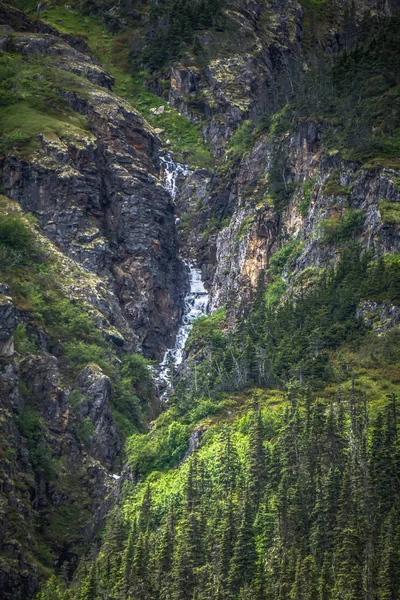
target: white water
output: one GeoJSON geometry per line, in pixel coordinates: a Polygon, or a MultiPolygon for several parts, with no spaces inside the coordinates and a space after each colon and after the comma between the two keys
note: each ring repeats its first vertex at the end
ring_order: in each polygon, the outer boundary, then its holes
{"type": "MultiPolygon", "coordinates": [[[[207,314],[209,298],[201,279],[201,274],[200,270],[190,265],[187,265],[189,275],[190,289],[184,300],[184,313],[180,327],[177,333],[174,347],[166,350],[162,362],[152,371],[156,373],[156,382],[160,392],[160,399],[168,400],[169,393],[173,390],[173,373],[183,361],[184,349],[194,320],[200,316],[207,314]]],[[[164,186],[169,192],[173,201],[175,201],[178,191],[178,178],[180,175],[184,177],[189,175],[190,171],[187,166],[174,162],[171,156],[168,154],[161,158],[164,178],[164,186]]]]}
{"type": "Polygon", "coordinates": [[[177,181],[179,174],[186,176],[190,174],[190,171],[188,167],[174,162],[170,155],[166,155],[165,157],[161,157],[160,159],[163,165],[164,183],[165,188],[169,191],[172,198],[175,201],[177,193],[177,181]]]}
{"type": "Polygon", "coordinates": [[[207,314],[209,297],[201,279],[201,271],[189,265],[189,270],[190,290],[185,298],[184,305],[185,307],[181,325],[176,336],[175,346],[167,350],[162,361],[159,366],[159,373],[156,379],[159,388],[164,388],[160,397],[166,400],[170,391],[172,391],[172,372],[183,362],[184,350],[194,319],[207,314]]]}

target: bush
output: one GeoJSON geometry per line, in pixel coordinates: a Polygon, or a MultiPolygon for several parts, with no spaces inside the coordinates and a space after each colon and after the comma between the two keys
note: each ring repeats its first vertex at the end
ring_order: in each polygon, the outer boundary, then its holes
{"type": "Polygon", "coordinates": [[[213,340],[218,346],[221,342],[221,335],[223,335],[220,330],[223,325],[226,318],[226,308],[221,308],[210,315],[197,318],[193,323],[188,342],[189,344],[194,343],[213,343],[213,340]]]}
{"type": "Polygon", "coordinates": [[[16,328],[14,334],[14,338],[15,348],[18,353],[22,355],[31,354],[35,354],[37,350],[36,344],[32,341],[28,337],[25,324],[19,323],[16,328]]]}
{"type": "Polygon", "coordinates": [[[393,225],[400,225],[400,203],[392,202],[385,200],[381,200],[379,203],[379,211],[383,223],[393,225]]]}
{"type": "Polygon", "coordinates": [[[254,142],[255,132],[255,128],[254,124],[249,120],[245,120],[236,130],[231,137],[229,141],[229,147],[227,153],[228,156],[231,156],[236,159],[242,157],[251,147],[254,142]]]}
{"type": "Polygon", "coordinates": [[[323,241],[325,243],[341,243],[350,240],[351,238],[359,233],[365,221],[365,216],[362,210],[356,209],[347,209],[344,215],[336,214],[334,215],[322,223],[323,241]]]}
{"type": "Polygon", "coordinates": [[[156,430],[149,435],[139,434],[135,434],[130,437],[127,442],[127,454],[129,463],[133,470],[143,475],[155,469],[162,470],[176,466],[183,457],[188,447],[189,434],[189,430],[188,426],[173,420],[173,422],[168,425],[156,430]]]}
{"type": "Polygon", "coordinates": [[[29,255],[33,252],[35,247],[33,234],[24,220],[22,216],[14,214],[0,214],[0,246],[6,247],[14,251],[17,251],[25,255],[29,255]]]}
{"type": "Polygon", "coordinates": [[[268,273],[273,276],[280,275],[284,269],[293,264],[297,258],[300,254],[302,249],[302,243],[295,240],[291,240],[274,253],[270,260],[269,266],[268,273]]]}
{"type": "Polygon", "coordinates": [[[50,448],[46,441],[43,440],[43,429],[40,418],[39,413],[35,410],[31,408],[25,408],[19,417],[16,418],[16,424],[22,436],[26,438],[29,454],[29,458],[33,469],[36,475],[44,475],[46,479],[51,479],[55,474],[55,467],[50,448]]]}
{"type": "Polygon", "coordinates": [[[77,437],[81,444],[87,449],[89,449],[91,445],[94,432],[94,426],[89,417],[85,418],[77,424],[76,431],[77,437]]]}

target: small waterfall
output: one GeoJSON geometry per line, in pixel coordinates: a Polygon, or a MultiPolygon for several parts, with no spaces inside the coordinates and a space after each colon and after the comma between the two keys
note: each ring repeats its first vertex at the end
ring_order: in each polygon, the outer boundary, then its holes
{"type": "Polygon", "coordinates": [[[156,379],[159,388],[164,389],[161,394],[161,399],[167,399],[172,386],[171,377],[171,370],[175,369],[183,362],[184,349],[194,320],[199,317],[207,314],[209,297],[201,279],[201,274],[200,270],[189,265],[189,272],[190,290],[186,296],[184,305],[185,307],[182,323],[178,331],[174,347],[166,351],[162,361],[159,366],[159,373],[156,379]]]}
{"type": "Polygon", "coordinates": [[[163,166],[164,182],[165,187],[170,193],[173,200],[175,201],[177,193],[177,179],[180,174],[185,177],[191,173],[188,167],[174,162],[171,156],[169,154],[164,157],[160,157],[161,162],[163,166]]]}

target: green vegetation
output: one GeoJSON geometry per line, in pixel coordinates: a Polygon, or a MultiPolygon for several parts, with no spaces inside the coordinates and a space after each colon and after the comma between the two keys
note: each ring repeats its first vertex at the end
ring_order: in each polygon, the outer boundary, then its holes
{"type": "MultiPolygon", "coordinates": [[[[373,260],[369,253],[362,254],[357,243],[349,243],[342,251],[338,265],[321,272],[303,276],[291,294],[285,294],[285,302],[277,303],[288,288],[282,276],[291,259],[285,264],[285,254],[289,255],[290,246],[284,247],[277,256],[271,281],[260,279],[259,287],[250,315],[243,318],[235,332],[217,334],[225,336],[222,343],[212,345],[207,341],[207,350],[201,363],[196,366],[196,381],[197,397],[212,395],[212,390],[226,390],[243,389],[253,385],[283,385],[295,377],[319,390],[335,379],[332,357],[344,344],[361,348],[368,340],[370,335],[363,322],[356,318],[357,306],[362,299],[388,300],[397,303],[399,298],[399,261],[397,255],[385,255],[380,261],[373,260]]],[[[178,398],[185,404],[185,384],[192,390],[192,383],[182,382],[182,387],[178,391],[178,398]]],[[[381,358],[376,357],[375,367],[385,369],[386,361],[383,353],[381,358]]]]}
{"type": "MultiPolygon", "coordinates": [[[[398,164],[398,151],[400,136],[400,108],[399,104],[400,82],[397,66],[399,61],[399,47],[397,40],[399,16],[378,22],[367,16],[364,21],[358,43],[352,49],[342,52],[334,63],[322,56],[316,57],[306,77],[300,80],[295,92],[291,107],[289,120],[293,123],[297,121],[298,117],[324,121],[329,126],[324,138],[324,145],[332,151],[341,151],[345,158],[353,160],[375,161],[376,165],[391,165],[398,164]]],[[[333,193],[342,193],[340,189],[333,193]]]]}
{"type": "Polygon", "coordinates": [[[77,424],[76,431],[77,436],[82,445],[86,448],[89,449],[91,445],[94,432],[94,426],[90,419],[91,418],[84,418],[77,424]]]}
{"type": "Polygon", "coordinates": [[[321,223],[321,228],[323,235],[323,242],[340,244],[354,238],[360,232],[365,220],[365,215],[363,211],[358,209],[346,209],[343,214],[339,213],[335,213],[330,217],[321,223]]]}
{"type": "Polygon", "coordinates": [[[29,454],[29,459],[36,476],[43,476],[47,479],[53,479],[56,472],[51,450],[47,442],[43,437],[44,431],[41,422],[39,413],[33,408],[26,407],[19,417],[16,419],[16,423],[22,436],[26,438],[29,454]]]}
{"type": "Polygon", "coordinates": [[[317,176],[313,178],[308,180],[303,183],[303,191],[302,189],[303,198],[298,205],[298,209],[300,214],[304,217],[307,215],[311,202],[315,186],[318,180],[317,176]]]}
{"type": "Polygon", "coordinates": [[[245,153],[251,148],[254,143],[256,133],[254,123],[249,120],[245,120],[236,130],[230,138],[226,156],[231,159],[232,163],[242,158],[245,153]]]}
{"type": "Polygon", "coordinates": [[[279,275],[284,271],[294,266],[296,260],[301,253],[303,247],[302,243],[295,240],[290,240],[272,255],[269,264],[268,274],[273,277],[279,275]]]}
{"type": "Polygon", "coordinates": [[[217,346],[221,341],[221,329],[224,325],[226,317],[226,308],[221,308],[210,315],[197,318],[193,323],[192,329],[189,335],[188,343],[198,345],[196,344],[210,343],[217,346]]]}
{"type": "Polygon", "coordinates": [[[16,210],[15,205],[11,201],[0,208],[0,255],[7,258],[0,264],[0,279],[9,286],[17,308],[25,314],[27,323],[18,325],[15,334],[16,351],[23,355],[36,353],[36,342],[30,331],[35,328],[44,329],[49,336],[51,346],[57,346],[62,373],[67,382],[72,382],[76,375],[89,363],[95,363],[112,379],[116,392],[114,398],[115,410],[133,426],[140,429],[144,427],[144,417],[151,409],[148,404],[154,395],[151,376],[146,360],[142,356],[135,354],[127,354],[123,357],[121,367],[118,367],[117,348],[113,343],[106,340],[96,324],[94,309],[84,302],[71,299],[64,288],[68,277],[60,258],[35,229],[26,216],[16,210]]]}
{"type": "Polygon", "coordinates": [[[194,3],[189,0],[170,0],[162,5],[154,0],[150,2],[150,35],[140,54],[140,59],[150,71],[155,71],[180,58],[190,44],[194,43],[193,49],[196,55],[202,52],[199,38],[195,37],[195,32],[206,29],[223,27],[224,17],[222,11],[225,0],[204,0],[194,3]]]}
{"type": "Polygon", "coordinates": [[[343,186],[340,184],[339,173],[338,171],[334,170],[325,181],[323,187],[323,191],[325,195],[332,196],[348,196],[350,189],[348,186],[343,186]]]}
{"type": "Polygon", "coordinates": [[[78,78],[68,76],[60,70],[49,66],[45,61],[32,57],[16,56],[4,53],[0,58],[0,78],[2,82],[2,87],[0,95],[0,152],[15,151],[26,154],[30,153],[38,147],[39,143],[38,134],[44,134],[55,135],[63,139],[71,139],[78,134],[85,135],[88,128],[86,120],[83,116],[72,111],[63,100],[60,91],[60,87],[73,86],[78,78]]]}
{"type": "Polygon", "coordinates": [[[393,202],[389,202],[385,200],[381,200],[379,203],[379,210],[383,223],[391,225],[400,225],[400,206],[393,202]]]}
{"type": "MultiPolygon", "coordinates": [[[[133,105],[149,122],[154,127],[164,131],[160,134],[164,141],[169,140],[170,148],[177,160],[198,167],[212,168],[214,161],[208,148],[203,142],[200,126],[195,125],[172,108],[161,98],[144,87],[143,74],[138,69],[132,73],[132,68],[128,60],[129,48],[127,37],[129,29],[115,36],[109,33],[103,24],[97,19],[83,13],[74,4],[72,9],[56,5],[46,6],[46,10],[41,11],[40,19],[57,28],[60,32],[80,37],[87,43],[101,63],[115,79],[113,91],[133,105]],[[165,107],[164,113],[155,114],[150,109],[165,107]]],[[[84,126],[84,121],[80,121],[80,116],[63,109],[61,121],[55,122],[52,116],[44,113],[28,115],[31,128],[27,134],[34,136],[41,131],[46,130],[65,135],[65,121],[71,125],[84,126]]],[[[47,105],[46,89],[43,93],[38,83],[42,80],[34,72],[28,76],[33,80],[33,88],[40,97],[40,105],[47,105]]],[[[46,77],[51,74],[48,93],[54,93],[57,98],[57,87],[50,81],[55,78],[55,84],[60,76],[57,69],[46,70],[46,77]]],[[[64,86],[70,87],[74,85],[74,77],[68,74],[69,83],[63,82],[64,86]]],[[[37,6],[29,3],[21,7],[35,12],[37,6]]],[[[22,123],[25,117],[14,112],[18,123],[22,123]]],[[[18,131],[12,135],[17,136],[17,142],[26,143],[26,140],[18,140],[18,131]]],[[[42,69],[43,62],[36,66],[37,71],[42,69]]],[[[15,70],[8,76],[12,80],[15,74],[15,70]]],[[[15,111],[15,100],[11,100],[15,111]]],[[[15,59],[6,57],[7,62],[15,59]]]]}
{"type": "MultiPolygon", "coordinates": [[[[236,600],[266,598],[281,600],[280,590],[287,589],[289,598],[315,599],[322,589],[327,600],[345,597],[359,600],[371,586],[384,597],[386,590],[400,591],[397,568],[382,572],[382,563],[400,558],[398,530],[399,494],[397,467],[399,458],[398,401],[395,394],[383,395],[381,407],[372,415],[359,391],[340,392],[328,402],[311,396],[307,388],[297,383],[288,386],[285,396],[258,390],[237,399],[236,414],[232,419],[226,414],[210,422],[202,446],[179,468],[140,474],[138,484],[127,484],[122,504],[109,518],[100,551],[87,568],[81,566],[68,592],[56,580],[50,580],[38,598],[46,600],[52,591],[62,589],[60,599],[96,599],[108,594],[116,598],[183,599],[220,597],[236,600]],[[364,581],[363,571],[371,569],[371,581],[364,581]]],[[[151,431],[148,444],[154,435],[151,431]]]]}

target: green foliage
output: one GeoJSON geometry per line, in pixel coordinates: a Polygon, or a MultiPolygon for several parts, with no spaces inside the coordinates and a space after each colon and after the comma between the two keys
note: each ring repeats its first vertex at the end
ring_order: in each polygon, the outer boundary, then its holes
{"type": "Polygon", "coordinates": [[[381,218],[383,223],[391,225],[400,225],[400,207],[397,203],[393,202],[389,202],[385,200],[381,200],[378,205],[381,218]]]}
{"type": "Polygon", "coordinates": [[[53,134],[62,137],[69,138],[77,131],[87,130],[87,122],[84,117],[73,112],[66,104],[62,98],[59,88],[67,86],[68,80],[63,72],[34,57],[4,54],[0,58],[0,72],[4,78],[2,82],[2,94],[0,98],[0,124],[1,128],[0,147],[3,151],[32,152],[39,144],[38,137],[39,133],[53,134]]]}
{"type": "Polygon", "coordinates": [[[245,153],[252,147],[255,137],[255,126],[253,122],[249,120],[245,120],[236,130],[230,138],[227,152],[227,156],[235,160],[242,158],[245,153]]]}
{"type": "Polygon", "coordinates": [[[83,446],[87,449],[89,449],[91,445],[94,432],[94,426],[91,420],[87,417],[78,422],[76,429],[76,433],[79,440],[83,446]]]}
{"type": "Polygon", "coordinates": [[[395,304],[400,302],[400,254],[388,254],[379,259],[372,261],[368,266],[368,270],[361,288],[362,297],[377,301],[389,301],[395,304]]]}
{"type": "Polygon", "coordinates": [[[0,245],[9,247],[11,249],[26,255],[34,251],[35,247],[33,235],[25,220],[21,215],[15,214],[2,214],[0,220],[0,245]]]}
{"type": "MultiPolygon", "coordinates": [[[[357,44],[342,52],[334,62],[320,54],[311,61],[312,66],[304,78],[298,79],[294,88],[293,101],[291,105],[291,120],[295,123],[298,117],[324,121],[328,126],[324,138],[324,146],[333,151],[342,151],[345,158],[370,161],[375,158],[376,163],[385,165],[389,161],[397,161],[397,152],[400,136],[400,81],[397,67],[399,60],[399,47],[397,40],[399,16],[380,21],[365,17],[357,44]]],[[[351,8],[347,20],[347,37],[354,37],[355,25],[355,15],[351,8]]],[[[317,22],[310,12],[307,23],[310,28],[314,25],[313,42],[309,38],[308,42],[312,47],[315,43],[317,22]]],[[[332,193],[346,193],[346,190],[335,188],[332,193]]],[[[311,7],[311,2],[307,0],[308,11],[311,7]]],[[[325,23],[330,22],[325,18],[325,23]]]]}
{"type": "MultiPolygon", "coordinates": [[[[59,365],[63,373],[70,381],[89,363],[97,364],[112,380],[114,392],[115,415],[122,430],[128,435],[144,427],[144,418],[151,410],[150,404],[154,401],[154,387],[148,363],[142,356],[135,354],[125,354],[120,362],[117,358],[117,350],[114,344],[104,338],[95,321],[95,310],[86,303],[74,300],[67,296],[68,282],[57,255],[52,253],[29,221],[33,220],[29,216],[14,212],[5,213],[0,209],[0,247],[9,248],[18,253],[18,261],[0,261],[0,279],[9,285],[17,308],[25,313],[26,323],[17,325],[14,336],[16,351],[22,355],[38,353],[33,331],[43,328],[49,336],[50,344],[58,347],[59,365]]],[[[73,391],[70,396],[71,408],[75,409],[80,401],[78,392],[73,391]]],[[[27,386],[27,398],[32,396],[27,386]]],[[[41,452],[45,454],[46,450],[41,447],[41,452]]],[[[26,387],[26,382],[22,381],[21,385],[26,387]]]]}
{"type": "MultiPolygon", "coordinates": [[[[312,273],[298,281],[294,297],[287,294],[282,298],[287,289],[287,283],[278,275],[271,281],[261,279],[251,312],[240,320],[236,331],[224,334],[224,344],[208,346],[201,363],[196,363],[196,380],[182,381],[178,387],[177,396],[183,407],[189,395],[212,397],[216,390],[243,389],[252,385],[276,385],[297,378],[316,387],[325,386],[333,376],[330,354],[346,344],[360,344],[368,335],[364,323],[357,318],[357,308],[361,299],[389,299],[393,302],[398,302],[399,261],[397,255],[388,255],[380,261],[374,261],[369,253],[361,253],[359,245],[352,243],[344,247],[339,261],[336,267],[312,273]]],[[[274,268],[277,272],[285,263],[290,247],[284,247],[277,256],[274,268]]]]}
{"type": "Polygon", "coordinates": [[[286,290],[287,290],[288,286],[287,282],[281,279],[278,279],[273,282],[267,286],[267,290],[265,296],[266,304],[268,308],[274,308],[278,304],[286,290]]]}
{"type": "MultiPolygon", "coordinates": [[[[129,52],[129,47],[126,40],[126,32],[121,33],[119,37],[108,32],[102,21],[72,8],[59,5],[47,5],[45,10],[41,11],[40,18],[56,28],[63,33],[81,37],[85,40],[101,63],[115,79],[114,92],[132,104],[150,122],[153,127],[163,129],[162,139],[170,141],[170,147],[177,160],[195,167],[210,168],[215,164],[208,148],[203,142],[201,126],[193,124],[176,110],[168,106],[161,98],[144,87],[142,77],[137,68],[133,73],[132,68],[127,59],[129,52]],[[156,115],[149,109],[156,108],[162,105],[166,106],[166,110],[161,114],[156,115]]],[[[62,87],[72,88],[79,84],[80,93],[84,93],[81,82],[75,83],[73,76],[68,75],[67,80],[62,79],[62,87]]],[[[59,81],[61,76],[59,70],[46,71],[46,76],[50,73],[50,80],[55,79],[55,85],[59,81]]],[[[89,14],[101,14],[100,6],[95,5],[89,14]]],[[[37,118],[37,127],[44,126],[41,116],[37,118]]],[[[33,11],[37,10],[35,6],[28,6],[33,11]]],[[[85,130],[85,121],[81,124],[85,130]]]]}
{"type": "Polygon", "coordinates": [[[314,188],[318,180],[317,175],[316,177],[305,181],[303,184],[303,189],[302,191],[303,195],[303,200],[299,203],[298,208],[300,214],[304,217],[307,215],[312,198],[314,188]]]}
{"type": "Polygon", "coordinates": [[[22,436],[26,438],[29,454],[29,460],[36,475],[39,476],[43,475],[47,480],[53,478],[55,474],[55,466],[52,458],[52,454],[49,445],[43,438],[44,432],[40,418],[39,413],[35,410],[31,408],[25,408],[23,412],[16,418],[16,423],[22,436]]]}
{"type": "Polygon", "coordinates": [[[201,316],[194,321],[189,336],[188,345],[206,343],[217,347],[224,344],[224,337],[221,331],[226,318],[226,308],[221,308],[211,314],[206,316],[201,316]]]}
{"type": "MultiPolygon", "coordinates": [[[[140,479],[126,489],[122,502],[123,522],[111,515],[97,560],[76,576],[71,589],[74,598],[88,597],[88,589],[95,589],[99,597],[107,596],[178,600],[215,597],[223,599],[266,598],[282,600],[281,590],[287,590],[287,600],[332,600],[337,597],[359,599],[365,591],[375,589],[378,598],[396,598],[400,590],[398,571],[400,553],[399,472],[399,417],[397,396],[389,395],[376,415],[371,415],[361,393],[342,393],[330,402],[311,397],[308,389],[297,383],[288,386],[285,406],[279,411],[268,405],[267,397],[259,392],[228,421],[215,422],[204,437],[201,446],[179,468],[164,474],[135,470],[140,479]],[[365,580],[362,573],[371,568],[371,580],[365,580]],[[245,431],[240,424],[245,416],[249,424],[245,431]]],[[[145,450],[139,462],[148,458],[145,450]]],[[[152,439],[154,431],[143,437],[152,439]]]]}
{"type": "Polygon", "coordinates": [[[349,187],[343,186],[340,183],[339,174],[335,169],[329,176],[325,181],[323,187],[323,191],[325,195],[334,196],[347,196],[349,192],[349,187]]]}
{"type": "Polygon", "coordinates": [[[65,598],[64,591],[65,593],[65,587],[54,575],[49,578],[49,580],[42,585],[40,590],[37,596],[37,600],[64,600],[65,598]]]}
{"type": "Polygon", "coordinates": [[[333,243],[340,244],[353,238],[360,232],[365,220],[365,215],[363,211],[358,209],[348,209],[342,214],[336,213],[321,223],[321,227],[323,235],[323,242],[328,244],[333,243]]]}
{"type": "Polygon", "coordinates": [[[37,351],[37,347],[34,341],[30,340],[27,333],[27,329],[25,324],[19,323],[16,328],[14,332],[14,341],[16,353],[17,352],[22,355],[31,354],[35,354],[37,351]]]}
{"type": "Polygon", "coordinates": [[[151,32],[147,43],[141,53],[141,60],[150,71],[158,70],[168,63],[177,60],[181,56],[188,45],[193,42],[195,31],[217,27],[223,23],[222,11],[224,0],[204,0],[194,3],[187,0],[170,0],[162,6],[153,0],[150,7],[151,32]]]}
{"type": "Polygon", "coordinates": [[[172,421],[168,426],[156,430],[149,436],[142,434],[136,434],[130,437],[127,441],[127,454],[129,463],[135,472],[142,474],[146,474],[153,470],[162,470],[176,466],[183,456],[187,449],[188,445],[189,432],[187,426],[176,421],[172,421]]]}
{"type": "Polygon", "coordinates": [[[294,265],[296,260],[301,253],[303,245],[302,243],[295,240],[290,240],[272,255],[269,264],[268,274],[274,277],[282,274],[282,272],[287,270],[294,265]]]}

